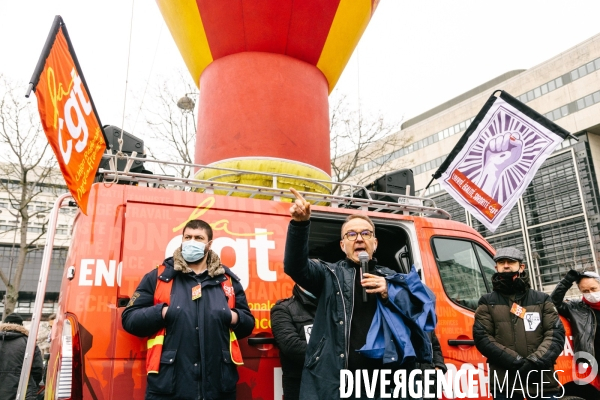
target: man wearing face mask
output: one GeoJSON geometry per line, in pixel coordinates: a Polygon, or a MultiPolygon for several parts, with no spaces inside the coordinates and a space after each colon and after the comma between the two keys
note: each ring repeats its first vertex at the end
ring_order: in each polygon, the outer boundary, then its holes
{"type": "Polygon", "coordinates": [[[237,367],[242,361],[237,340],[249,336],[256,324],[249,309],[244,291],[238,277],[222,264],[218,255],[210,249],[213,235],[211,226],[202,220],[191,220],[184,227],[181,247],[175,250],[173,256],[164,260],[162,264],[144,276],[122,315],[123,326],[126,331],[139,337],[148,337],[146,365],[148,375],[145,399],[155,400],[180,399],[236,399],[237,367]]]}
{"type": "MultiPolygon", "coordinates": [[[[553,301],[560,315],[566,318],[570,323],[573,341],[573,352],[585,356],[576,361],[592,364],[588,357],[593,358],[599,363],[600,359],[599,353],[600,345],[600,335],[597,328],[600,317],[600,275],[592,271],[579,272],[575,270],[570,270],[555,288],[551,295],[553,301]],[[567,292],[572,286],[574,282],[582,294],[582,298],[568,301],[563,301],[567,292]]],[[[600,399],[600,392],[591,384],[575,385],[567,388],[567,394],[580,396],[586,399],[600,399]]],[[[595,385],[600,386],[600,381],[596,380],[595,385]]],[[[588,377],[587,373],[582,375],[588,377]]]]}
{"type": "Polygon", "coordinates": [[[314,295],[298,285],[294,285],[292,297],[277,301],[276,305],[271,309],[271,322],[272,332],[278,346],[283,376],[282,376],[284,400],[298,400],[299,396],[301,379],[307,344],[309,342],[318,300],[314,295]]]}
{"type": "Polygon", "coordinates": [[[497,400],[532,398],[546,398],[555,399],[562,391],[554,375],[554,364],[564,346],[565,332],[555,307],[547,294],[531,289],[528,275],[525,271],[522,252],[514,247],[498,249],[494,258],[497,273],[492,276],[493,292],[481,296],[475,315],[473,335],[477,349],[488,359],[489,369],[490,394],[497,400]]]}

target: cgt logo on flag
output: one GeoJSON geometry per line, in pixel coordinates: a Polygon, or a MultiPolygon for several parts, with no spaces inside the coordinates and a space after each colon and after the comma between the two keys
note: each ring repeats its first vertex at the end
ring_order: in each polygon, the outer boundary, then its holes
{"type": "Polygon", "coordinates": [[[87,205],[90,189],[101,158],[106,148],[106,142],[102,128],[77,60],[62,18],[58,15],[55,19],[41,56],[31,81],[30,89],[35,90],[41,122],[49,142],[57,158],[62,173],[68,188],[83,212],[87,215],[87,205]]]}
{"type": "Polygon", "coordinates": [[[442,187],[458,202],[491,231],[494,232],[522,194],[543,162],[569,133],[506,93],[502,91],[499,97],[492,95],[443,164],[434,175],[434,179],[438,179],[442,187]]]}

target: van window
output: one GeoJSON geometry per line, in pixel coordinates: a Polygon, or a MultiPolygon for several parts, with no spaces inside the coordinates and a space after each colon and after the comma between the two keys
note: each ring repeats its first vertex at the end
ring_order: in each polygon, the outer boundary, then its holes
{"type": "Polygon", "coordinates": [[[482,267],[485,277],[491,288],[492,276],[496,271],[495,268],[495,263],[492,258],[480,245],[474,244],[478,254],[480,263],[482,267]]]}
{"type": "Polygon", "coordinates": [[[488,284],[491,280],[491,276],[494,272],[494,263],[491,257],[481,247],[470,241],[457,239],[443,238],[433,238],[433,245],[436,261],[444,289],[449,298],[456,303],[471,310],[476,310],[480,296],[489,292],[488,284]]]}

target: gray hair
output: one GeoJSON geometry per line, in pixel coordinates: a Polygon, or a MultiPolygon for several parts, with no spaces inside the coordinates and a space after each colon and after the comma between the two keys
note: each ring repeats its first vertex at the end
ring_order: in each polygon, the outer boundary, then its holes
{"type": "Polygon", "coordinates": [[[599,285],[600,283],[600,275],[594,272],[590,271],[585,271],[580,274],[580,278],[578,282],[577,282],[579,286],[579,284],[582,279],[589,278],[596,280],[599,285]]]}

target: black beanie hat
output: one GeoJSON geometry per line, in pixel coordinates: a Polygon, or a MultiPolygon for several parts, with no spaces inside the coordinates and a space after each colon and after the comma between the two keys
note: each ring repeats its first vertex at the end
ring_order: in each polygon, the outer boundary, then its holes
{"type": "Polygon", "coordinates": [[[16,313],[13,313],[5,317],[5,323],[11,323],[21,325],[23,325],[23,319],[20,315],[16,313]]]}

